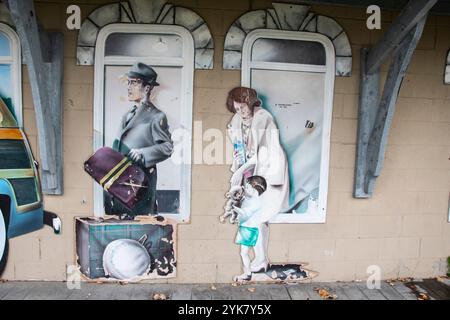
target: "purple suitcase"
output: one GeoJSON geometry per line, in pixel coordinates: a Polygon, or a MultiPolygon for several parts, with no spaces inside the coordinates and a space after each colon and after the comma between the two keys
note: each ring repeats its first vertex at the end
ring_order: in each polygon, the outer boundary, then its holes
{"type": "Polygon", "coordinates": [[[121,202],[128,209],[133,210],[141,198],[147,193],[148,185],[148,180],[143,170],[139,167],[133,164],[131,160],[120,153],[108,147],[103,147],[96,151],[94,155],[87,160],[84,164],[85,171],[97,182],[101,185],[103,189],[121,202]]]}

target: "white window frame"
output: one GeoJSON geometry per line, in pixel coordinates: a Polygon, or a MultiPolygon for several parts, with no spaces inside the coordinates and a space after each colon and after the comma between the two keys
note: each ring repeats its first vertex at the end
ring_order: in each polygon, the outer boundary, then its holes
{"type": "MultiPolygon", "coordinates": [[[[195,51],[193,38],[190,32],[186,29],[182,27],[174,25],[132,24],[117,23],[106,26],[100,30],[97,40],[95,52],[94,87],[94,132],[93,145],[94,151],[104,146],[104,89],[105,83],[104,74],[105,66],[117,65],[132,64],[139,60],[144,63],[154,66],[173,66],[182,68],[182,82],[181,89],[182,95],[181,108],[182,112],[181,123],[182,129],[192,134],[193,108],[193,92],[194,58],[195,51]],[[144,57],[105,56],[105,51],[106,41],[109,35],[115,33],[132,33],[177,35],[183,40],[183,53],[181,58],[176,58],[152,57],[148,58],[144,57]]],[[[160,214],[181,223],[189,223],[191,212],[191,179],[192,169],[190,163],[183,164],[180,191],[180,214],[160,214]]],[[[105,215],[104,208],[103,189],[96,183],[94,183],[94,215],[100,217],[105,215]]],[[[191,145],[192,143],[190,139],[183,147],[184,159],[192,159],[191,145]]]]}
{"type": "Polygon", "coordinates": [[[323,35],[317,33],[277,30],[261,29],[250,32],[247,36],[244,42],[242,56],[242,69],[241,80],[243,86],[251,87],[251,69],[258,69],[287,71],[300,71],[325,73],[324,119],[324,126],[322,140],[322,157],[320,171],[319,198],[319,214],[279,214],[270,221],[270,223],[287,223],[291,224],[296,223],[326,223],[327,201],[329,173],[329,165],[331,138],[331,130],[335,72],[335,49],[330,39],[323,35]],[[253,44],[260,38],[264,38],[318,42],[323,45],[326,51],[326,66],[319,66],[303,64],[263,62],[251,62],[251,56],[253,44]]]}
{"type": "Polygon", "coordinates": [[[16,32],[10,27],[4,23],[0,23],[0,32],[4,34],[9,40],[10,44],[11,55],[8,57],[0,57],[0,64],[9,64],[11,67],[11,78],[12,82],[13,94],[12,101],[14,105],[14,110],[17,122],[19,127],[23,127],[23,112],[22,89],[22,73],[21,50],[20,39],[16,32]]]}

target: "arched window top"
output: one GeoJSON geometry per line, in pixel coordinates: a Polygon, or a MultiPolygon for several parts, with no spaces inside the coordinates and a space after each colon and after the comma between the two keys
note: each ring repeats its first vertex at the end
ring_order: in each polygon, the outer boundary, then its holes
{"type": "MultiPolygon", "coordinates": [[[[285,3],[272,3],[273,8],[262,10],[256,10],[245,13],[234,22],[229,29],[225,38],[223,64],[224,69],[239,70],[242,64],[242,54],[244,43],[247,37],[252,31],[259,30],[277,30],[297,32],[304,32],[322,35],[328,38],[331,42],[334,48],[335,58],[335,72],[337,76],[351,76],[352,66],[352,52],[349,40],[343,28],[334,19],[310,12],[310,6],[285,3]]],[[[284,42],[288,46],[290,42],[284,42]]]]}
{"type": "Polygon", "coordinates": [[[19,37],[15,31],[9,26],[3,23],[0,23],[0,96],[15,117],[19,126],[23,126],[22,113],[22,100],[21,77],[21,50],[19,37]]]}
{"type": "Polygon", "coordinates": [[[164,65],[169,64],[174,65],[190,65],[194,63],[195,49],[195,41],[189,31],[182,27],[176,25],[168,26],[145,24],[116,23],[105,26],[99,33],[95,49],[95,66],[97,67],[103,64],[120,64],[124,62],[135,62],[137,59],[152,65],[164,65]]]}
{"type": "MultiPolygon", "coordinates": [[[[178,26],[183,28],[192,35],[194,40],[195,52],[195,69],[213,69],[214,42],[208,26],[202,17],[193,11],[189,9],[172,5],[159,0],[130,0],[117,3],[103,5],[92,12],[83,23],[79,32],[77,44],[77,63],[80,65],[93,65],[94,61],[96,46],[101,30],[111,24],[130,24],[143,25],[148,24],[170,26],[178,26]]],[[[159,45],[154,50],[162,50],[165,46],[159,45]]],[[[168,43],[170,49],[172,43],[168,43]]]]}
{"type": "MultiPolygon", "coordinates": [[[[151,100],[159,110],[165,114],[171,133],[178,132],[192,133],[194,60],[195,50],[195,40],[186,28],[176,25],[116,23],[103,27],[99,32],[95,48],[94,114],[94,151],[104,146],[113,146],[117,136],[123,115],[132,107],[132,102],[128,101],[127,95],[126,74],[134,63],[141,62],[150,65],[158,75],[157,81],[160,85],[153,90],[151,100]]],[[[191,181],[191,166],[179,164],[171,158],[157,164],[158,172],[158,180],[156,197],[158,202],[158,212],[162,215],[176,220],[181,223],[189,222],[190,216],[191,181]]],[[[94,190],[94,211],[96,216],[102,216],[106,211],[101,187],[96,186],[94,190]]],[[[182,143],[183,157],[191,159],[191,140],[182,143]]]]}
{"type": "Polygon", "coordinates": [[[0,56],[5,57],[7,57],[11,55],[10,45],[10,41],[6,35],[7,34],[0,33],[0,56]]]}
{"type": "Polygon", "coordinates": [[[271,219],[270,223],[325,223],[326,217],[331,126],[336,60],[335,48],[330,38],[318,33],[263,29],[248,32],[242,47],[242,85],[256,90],[263,108],[271,114],[279,130],[280,141],[287,159],[289,174],[289,201],[279,214],[271,219]]]}
{"type": "Polygon", "coordinates": [[[317,42],[299,40],[264,38],[258,38],[253,44],[252,49],[251,60],[257,62],[263,62],[286,63],[299,64],[326,65],[326,54],[324,46],[317,42]]]}
{"type": "Polygon", "coordinates": [[[182,47],[183,43],[182,39],[179,35],[171,34],[150,34],[130,33],[117,32],[110,34],[106,40],[105,49],[105,56],[121,56],[144,57],[158,57],[162,55],[174,58],[181,58],[183,53],[183,48],[182,47]]]}
{"type": "Polygon", "coordinates": [[[292,31],[264,29],[258,29],[248,33],[242,47],[242,74],[243,80],[246,76],[246,70],[253,68],[295,70],[312,70],[329,74],[330,72],[335,73],[336,63],[335,49],[332,42],[326,36],[316,33],[292,31]]]}

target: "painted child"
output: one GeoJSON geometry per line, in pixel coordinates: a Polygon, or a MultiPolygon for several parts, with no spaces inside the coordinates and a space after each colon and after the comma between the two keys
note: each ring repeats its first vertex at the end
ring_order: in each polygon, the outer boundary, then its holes
{"type": "Polygon", "coordinates": [[[263,222],[261,217],[262,209],[260,196],[266,191],[267,187],[266,180],[260,176],[252,176],[247,178],[244,185],[244,198],[240,208],[235,206],[234,209],[238,216],[239,226],[236,238],[236,244],[241,245],[241,255],[244,273],[242,275],[235,277],[234,281],[247,281],[252,278],[250,255],[250,250],[253,248],[255,256],[255,260],[259,259],[260,253],[255,250],[255,246],[259,237],[261,236],[263,222]]]}

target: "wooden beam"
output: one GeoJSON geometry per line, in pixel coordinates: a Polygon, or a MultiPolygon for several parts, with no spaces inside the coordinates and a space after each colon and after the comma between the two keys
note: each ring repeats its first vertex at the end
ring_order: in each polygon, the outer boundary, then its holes
{"type": "Polygon", "coordinates": [[[23,55],[27,65],[32,92],[35,111],[41,162],[41,179],[43,192],[47,194],[62,194],[63,190],[62,153],[62,110],[63,52],[63,33],[47,33],[39,29],[36,16],[33,0],[5,0],[10,12],[21,42],[23,55]]]}
{"type": "Polygon", "coordinates": [[[360,61],[361,69],[360,73],[361,77],[360,82],[360,96],[358,116],[357,150],[356,157],[354,192],[354,196],[358,198],[365,198],[370,197],[366,189],[367,157],[367,150],[370,138],[374,125],[379,103],[380,79],[380,67],[373,74],[368,74],[366,68],[367,55],[370,49],[362,48],[360,61]]]}
{"type": "MultiPolygon", "coordinates": [[[[399,11],[403,9],[407,4],[409,0],[277,0],[277,2],[295,3],[315,5],[327,5],[341,7],[351,7],[365,9],[371,5],[377,5],[384,11],[399,11]]],[[[437,15],[446,16],[450,16],[450,1],[446,0],[439,0],[435,5],[430,11],[430,14],[437,15]]]]}
{"type": "Polygon", "coordinates": [[[370,51],[367,58],[367,63],[366,67],[369,74],[377,70],[390,54],[398,48],[405,37],[428,13],[431,8],[435,5],[438,0],[411,0],[401,12],[399,16],[395,20],[389,30],[385,33],[383,37],[370,51]]]}
{"type": "Polygon", "coordinates": [[[361,60],[361,91],[359,113],[357,153],[354,192],[355,198],[367,198],[371,197],[374,191],[375,182],[380,174],[383,165],[389,132],[392,123],[399,91],[403,80],[415,49],[421,37],[426,21],[426,15],[422,19],[401,43],[393,58],[387,77],[381,99],[378,103],[379,95],[379,81],[380,69],[370,74],[366,68],[369,55],[366,48],[362,51],[361,60]]]}
{"type": "Polygon", "coordinates": [[[388,132],[394,115],[397,99],[400,88],[413,54],[421,37],[426,21],[426,17],[424,17],[403,41],[398,51],[394,56],[387,78],[385,85],[385,89],[381,100],[368,148],[369,156],[369,170],[375,177],[379,176],[381,168],[383,163],[385,150],[387,144],[388,132]]]}

